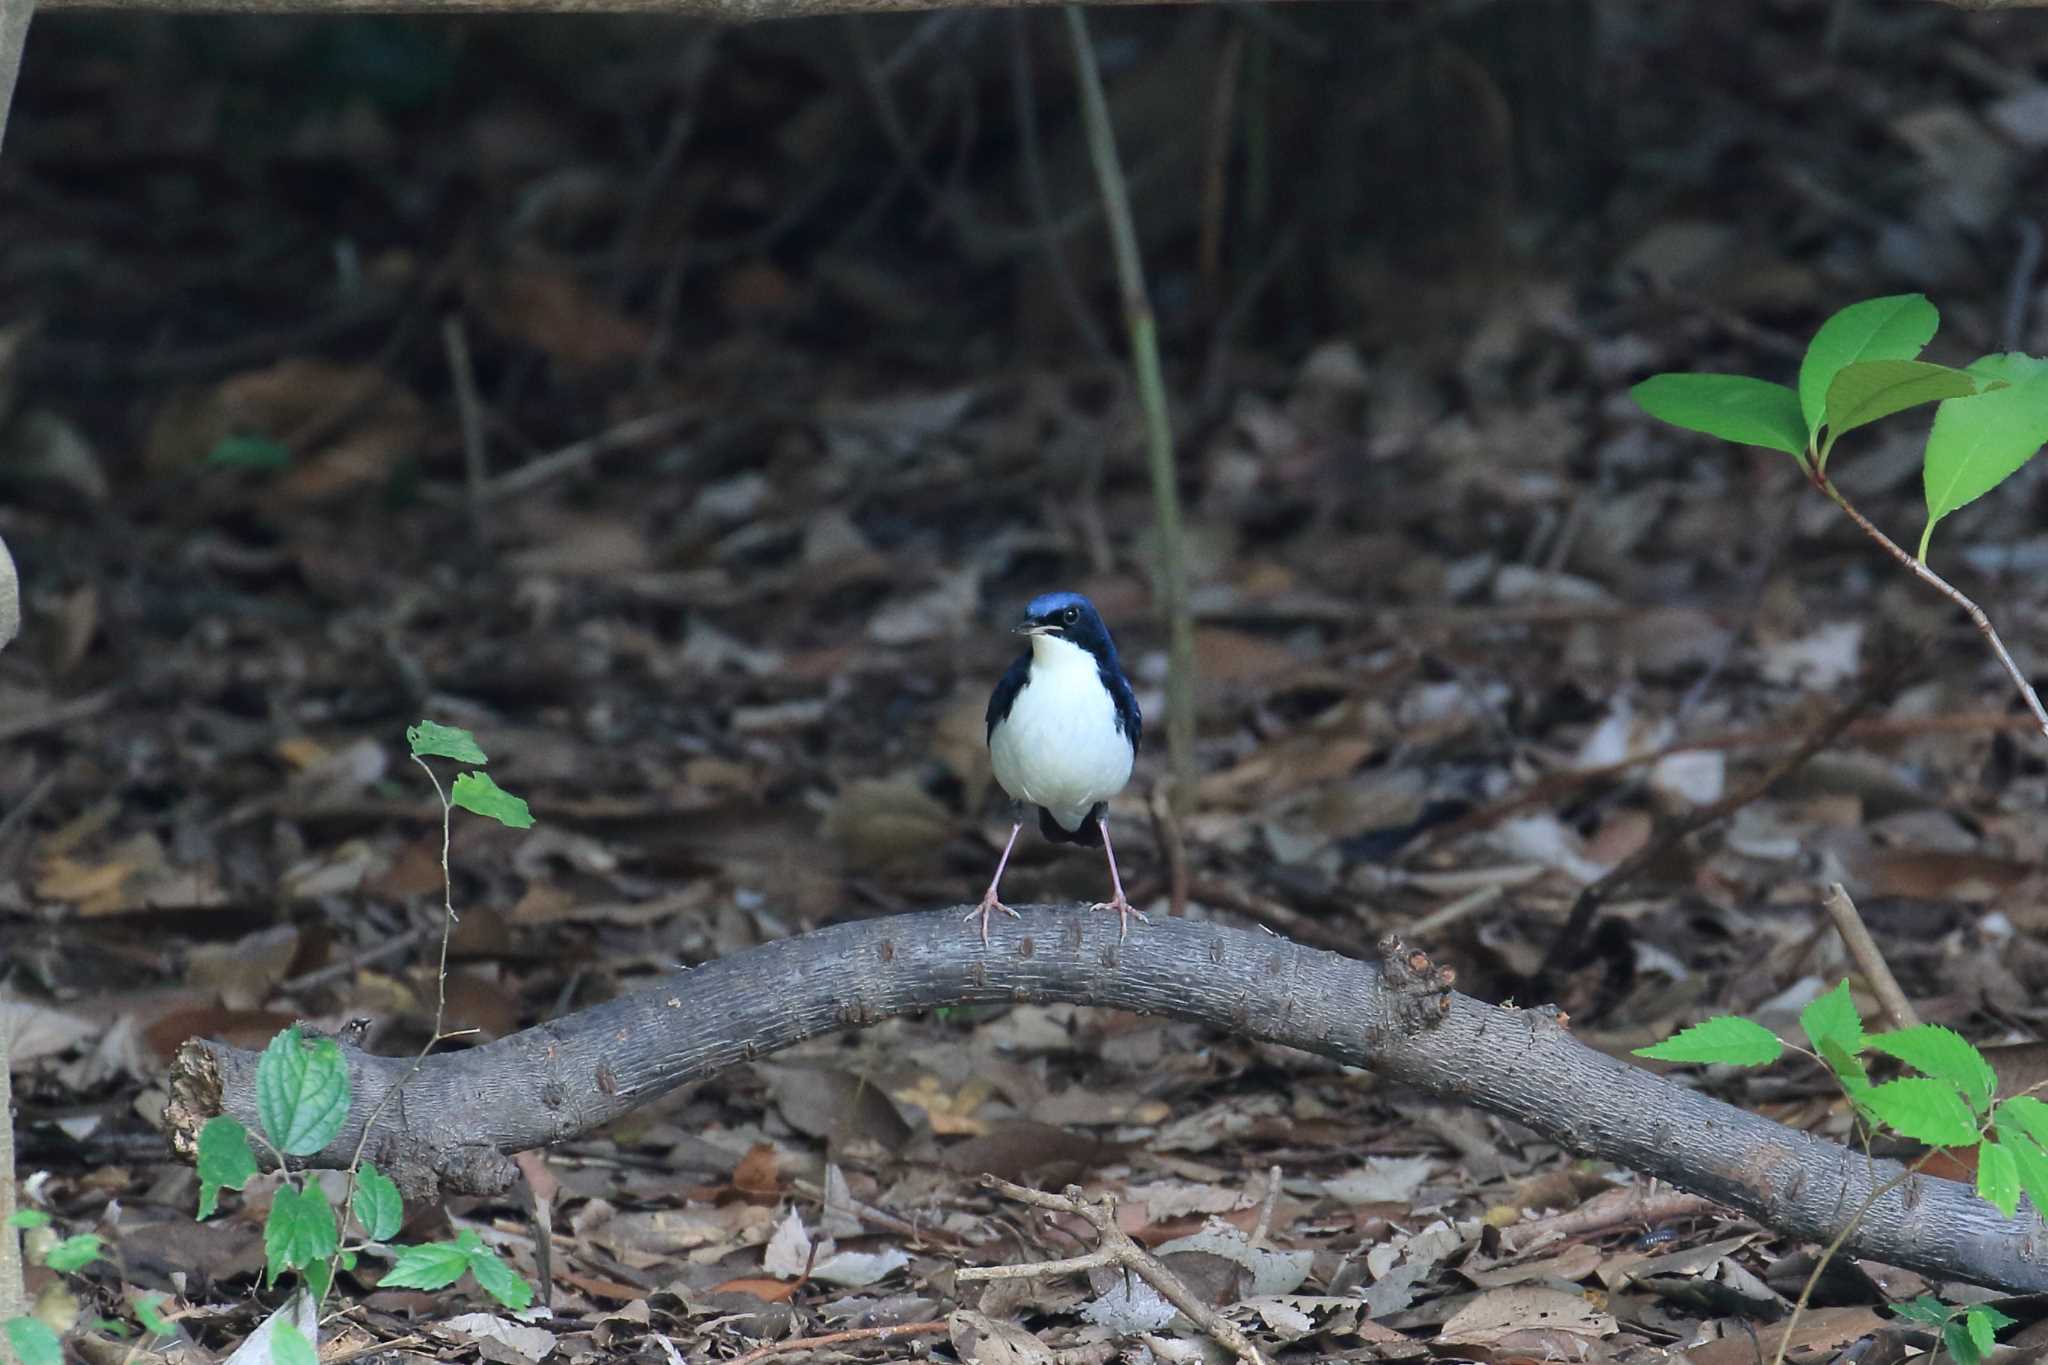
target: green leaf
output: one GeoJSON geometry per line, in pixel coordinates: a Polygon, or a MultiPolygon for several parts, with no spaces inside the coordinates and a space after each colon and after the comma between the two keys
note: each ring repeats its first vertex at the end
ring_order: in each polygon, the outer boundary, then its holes
{"type": "Polygon", "coordinates": [[[1717,1016],[1690,1027],[1657,1044],[1634,1050],[1634,1055],[1669,1062],[1711,1063],[1754,1066],[1775,1062],[1782,1054],[1782,1043],[1771,1031],[1749,1020],[1734,1016],[1717,1016]]]}
{"type": "Polygon", "coordinates": [[[1953,1030],[1937,1025],[1923,1025],[1869,1036],[1868,1046],[1900,1061],[1927,1076],[1950,1083],[1961,1092],[1979,1114],[1987,1113],[1998,1081],[1993,1068],[1978,1049],[1953,1030]]]}
{"type": "Polygon", "coordinates": [[[453,1284],[469,1269],[469,1252],[463,1247],[450,1241],[398,1248],[396,1262],[380,1281],[380,1287],[434,1290],[453,1284]]]}
{"type": "Polygon", "coordinates": [[[1801,1013],[1800,1022],[1803,1030],[1816,1052],[1820,1051],[1823,1039],[1834,1038],[1851,1054],[1860,1053],[1867,1045],[1860,1018],[1845,979],[1832,990],[1809,1003],[1801,1013]]]}
{"type": "Polygon", "coordinates": [[[52,1270],[61,1273],[70,1273],[80,1270],[100,1258],[103,1248],[102,1238],[89,1233],[72,1236],[57,1243],[44,1254],[43,1263],[52,1270]]]}
{"type": "Polygon", "coordinates": [[[533,1288],[503,1261],[493,1249],[480,1246],[470,1252],[469,1267],[481,1287],[504,1307],[517,1311],[531,1307],[534,1296],[533,1288]]]}
{"type": "Polygon", "coordinates": [[[1830,1035],[1819,1040],[1817,1051],[1852,1101],[1859,1103],[1870,1087],[1867,1070],[1861,1060],[1846,1047],[1842,1039],[1830,1035]]]}
{"type": "Polygon", "coordinates": [[[1947,399],[1975,395],[1978,391],[1977,379],[1967,371],[1915,360],[1878,360],[1853,363],[1839,371],[1827,389],[1823,416],[1830,444],[1846,432],[1906,409],[1947,399]]]}
{"type": "Polygon", "coordinates": [[[52,1221],[49,1214],[40,1210],[30,1209],[19,1209],[6,1220],[6,1227],[18,1229],[28,1229],[46,1226],[52,1221]]]}
{"type": "Polygon", "coordinates": [[[61,1340],[51,1328],[39,1320],[28,1316],[18,1316],[5,1322],[5,1336],[19,1365],[64,1365],[61,1340]]]}
{"type": "Polygon", "coordinates": [[[278,1148],[291,1155],[305,1156],[319,1152],[339,1134],[350,1109],[350,1086],[346,1061],[332,1038],[304,1039],[295,1024],[275,1036],[259,1060],[257,1072],[257,1104],[266,1135],[278,1148]]]}
{"type": "Polygon", "coordinates": [[[2000,1144],[2014,1159],[2021,1188],[2037,1211],[2048,1209],[2048,1152],[2030,1138],[2000,1120],[1997,1127],[2000,1144]]]}
{"type": "Polygon", "coordinates": [[[526,802],[501,790],[487,773],[463,772],[456,777],[450,792],[450,803],[513,828],[529,828],[534,822],[526,802]]]}
{"type": "Polygon", "coordinates": [[[269,470],[279,470],[289,467],[292,461],[292,453],[288,447],[272,439],[256,436],[232,435],[223,438],[214,445],[206,457],[205,463],[212,466],[269,470]]]}
{"type": "Polygon", "coordinates": [[[1982,1354],[1976,1347],[1966,1323],[1960,1320],[1951,1320],[1941,1328],[1942,1341],[1956,1365],[1980,1365],[1982,1354]]]}
{"type": "Polygon", "coordinates": [[[1807,439],[1822,426],[1830,387],[1837,375],[1849,365],[1866,361],[1914,359],[1931,338],[1939,325],[1939,313],[1923,294],[1911,294],[1870,299],[1850,306],[1830,317],[1814,335],[1803,358],[1798,377],[1798,400],[1807,439]]]}
{"type": "Polygon", "coordinates": [[[2011,1218],[2016,1211],[2020,1192],[2018,1167],[2013,1153],[1996,1141],[1984,1140],[1978,1148],[1977,1188],[1979,1195],[1998,1209],[2003,1216],[2011,1218]]]}
{"type": "Polygon", "coordinates": [[[331,1285],[333,1272],[331,1262],[326,1257],[312,1261],[301,1269],[306,1291],[316,1305],[323,1302],[331,1285]]]}
{"type": "Polygon", "coordinates": [[[280,1316],[272,1323],[271,1330],[269,1358],[276,1365],[318,1365],[318,1354],[297,1326],[287,1318],[280,1316]]]}
{"type": "Polygon", "coordinates": [[[334,1213],[321,1186],[313,1181],[302,1191],[287,1183],[278,1187],[264,1229],[269,1278],[272,1283],[286,1270],[303,1269],[332,1255],[339,1241],[334,1213]]]}
{"type": "Polygon", "coordinates": [[[1691,373],[1665,373],[1644,380],[1631,389],[1631,397],[1652,416],[1676,426],[1734,442],[1765,447],[1798,456],[1806,449],[1808,433],[1801,419],[1798,396],[1785,386],[1746,376],[1691,373]]]}
{"type": "Polygon", "coordinates": [[[151,1291],[137,1296],[132,1302],[131,1307],[137,1319],[147,1334],[154,1336],[174,1335],[176,1329],[173,1323],[161,1313],[159,1306],[169,1297],[160,1291],[151,1291]]]}
{"type": "Polygon", "coordinates": [[[480,765],[488,763],[486,755],[470,732],[462,728],[446,726],[423,719],[419,724],[408,728],[406,735],[411,752],[415,757],[444,757],[465,763],[480,765]]]}
{"type": "Polygon", "coordinates": [[[1945,1323],[1953,1316],[1952,1310],[1930,1294],[1923,1293],[1911,1301],[1892,1305],[1892,1312],[1899,1318],[1935,1326],[1945,1323]]]}
{"type": "Polygon", "coordinates": [[[1942,402],[1936,413],[1923,458],[1923,488],[1928,516],[1919,551],[1923,560],[1931,530],[1941,519],[1994,488],[2028,461],[2048,440],[2048,369],[2025,372],[2022,366],[2002,365],[2008,373],[2025,373],[2025,377],[2003,388],[1942,402]]]}
{"type": "Polygon", "coordinates": [[[399,1231],[403,1221],[403,1201],[395,1184],[372,1164],[366,1162],[358,1173],[352,1204],[353,1212],[371,1241],[386,1242],[399,1231]]]}
{"type": "Polygon", "coordinates": [[[197,1218],[202,1221],[215,1213],[219,1191],[223,1188],[241,1190],[259,1168],[241,1122],[221,1114],[207,1121],[201,1131],[198,1143],[197,1170],[200,1181],[200,1192],[197,1218]]]}
{"type": "Polygon", "coordinates": [[[2013,1130],[2029,1137],[2038,1145],[2048,1148],[2048,1104],[2033,1096],[2020,1096],[2003,1101],[1998,1105],[1996,1117],[2002,1131],[2009,1125],[2013,1130]]]}
{"type": "Polygon", "coordinates": [[[1932,1145],[1958,1147],[1975,1145],[1981,1134],[1967,1104],[1950,1083],[1914,1077],[1895,1080],[1874,1086],[1863,1096],[1862,1107],[1890,1129],[1906,1137],[1932,1145]]]}
{"type": "MultiPolygon", "coordinates": [[[[1988,1304],[1979,1304],[1971,1307],[1965,1316],[1970,1319],[1981,1319],[1995,1333],[2015,1324],[2017,1320],[1988,1304]]],[[[1987,1338],[1984,1343],[1984,1349],[1988,1350],[1991,1343],[1987,1338]]]]}
{"type": "Polygon", "coordinates": [[[2048,360],[2019,352],[1986,354],[1964,368],[1984,382],[1980,391],[1989,392],[1993,384],[2019,384],[2048,373],[2048,360]]]}

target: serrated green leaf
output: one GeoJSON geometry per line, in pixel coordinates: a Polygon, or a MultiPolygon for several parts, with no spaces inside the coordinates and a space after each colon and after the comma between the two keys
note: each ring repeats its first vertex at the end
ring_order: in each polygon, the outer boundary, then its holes
{"type": "Polygon", "coordinates": [[[1939,313],[1923,294],[1911,294],[1869,299],[1843,309],[1825,321],[1810,342],[1799,370],[1797,396],[1806,438],[1822,425],[1830,386],[1843,368],[1859,362],[1914,359],[1939,327],[1939,313]]]}
{"type": "Polygon", "coordinates": [[[1982,1356],[1976,1347],[1966,1323],[1961,1320],[1951,1320],[1942,1327],[1941,1334],[1944,1345],[1957,1365],[1980,1365],[1982,1356]]]}
{"type": "Polygon", "coordinates": [[[28,1229],[46,1226],[52,1221],[50,1215],[44,1211],[33,1209],[19,1209],[6,1219],[6,1226],[17,1229],[28,1229]]]}
{"type": "Polygon", "coordinates": [[[4,1326],[6,1339],[19,1365],[64,1365],[61,1340],[49,1326],[37,1319],[23,1315],[9,1319],[4,1326]]]}
{"type": "Polygon", "coordinates": [[[1916,360],[1876,360],[1855,362],[1839,370],[1826,391],[1823,421],[1831,443],[1850,430],[1913,407],[1978,393],[1978,380],[1967,371],[1916,360]]]}
{"type": "Polygon", "coordinates": [[[1969,1310],[1968,1316],[1979,1317],[1986,1321],[1995,1333],[2015,1324],[2017,1320],[1988,1304],[1973,1305],[1969,1310]]]}
{"type": "Polygon", "coordinates": [[[450,803],[513,828],[529,828],[534,822],[526,802],[501,790],[487,773],[465,772],[456,777],[450,792],[450,803]]]}
{"type": "Polygon", "coordinates": [[[469,1269],[469,1252],[451,1241],[396,1248],[398,1255],[392,1267],[380,1280],[380,1287],[411,1288],[426,1290],[440,1289],[456,1282],[469,1269]]]}
{"type": "Polygon", "coordinates": [[[1924,454],[1923,487],[1928,519],[1919,550],[1924,559],[1928,537],[1939,520],[1993,489],[2027,462],[2048,440],[2048,371],[2037,371],[2018,382],[1971,397],[1946,400],[1937,409],[1924,454]]]}
{"type": "Polygon", "coordinates": [[[1735,1016],[1716,1016],[1689,1027],[1657,1044],[1635,1049],[1633,1055],[1669,1062],[1727,1064],[1745,1066],[1763,1065],[1776,1061],[1782,1054],[1782,1043],[1771,1031],[1749,1020],[1735,1016]]]}
{"type": "Polygon", "coordinates": [[[296,1325],[287,1318],[280,1316],[271,1325],[269,1358],[273,1365],[318,1365],[317,1351],[296,1325]]]}
{"type": "Polygon", "coordinates": [[[44,1254],[43,1263],[50,1269],[59,1273],[71,1273],[82,1269],[102,1256],[103,1242],[98,1235],[87,1233],[65,1238],[54,1245],[44,1254]]]}
{"type": "Polygon", "coordinates": [[[152,1291],[136,1296],[131,1303],[132,1310],[145,1332],[151,1336],[166,1336],[174,1334],[176,1330],[174,1324],[161,1313],[159,1306],[169,1296],[159,1291],[152,1291]]]}
{"type": "Polygon", "coordinates": [[[1868,1045],[1935,1079],[1947,1081],[1958,1089],[1980,1115],[1988,1111],[1998,1081],[1994,1070],[1978,1049],[1953,1030],[1937,1025],[1926,1025],[1870,1035],[1868,1045]]]}
{"type": "Polygon", "coordinates": [[[465,729],[443,725],[423,719],[419,724],[407,728],[406,735],[411,753],[417,757],[443,757],[470,764],[483,765],[489,761],[471,733],[465,729]]]}
{"type": "Polygon", "coordinates": [[[1859,1102],[1870,1087],[1867,1070],[1859,1057],[1849,1051],[1840,1038],[1829,1036],[1821,1039],[1817,1046],[1818,1053],[1833,1073],[1852,1102],[1859,1102]]]}
{"type": "Polygon", "coordinates": [[[395,1184],[372,1164],[366,1161],[358,1173],[352,1204],[354,1214],[371,1241],[386,1242],[399,1231],[403,1221],[403,1200],[395,1184]]]}
{"type": "Polygon", "coordinates": [[[534,1297],[533,1288],[514,1271],[491,1248],[479,1246],[469,1253],[469,1268],[482,1288],[502,1305],[516,1312],[530,1307],[534,1297]]]}
{"type": "Polygon", "coordinates": [[[2019,384],[2048,373],[2048,360],[2019,352],[1986,354],[1966,366],[1966,370],[1985,383],[2019,384]]]}
{"type": "Polygon", "coordinates": [[[1832,990],[1810,1002],[1801,1013],[1799,1023],[1817,1053],[1824,1038],[1836,1038],[1850,1054],[1860,1053],[1867,1045],[1860,1017],[1845,979],[1832,990]]]}
{"type": "Polygon", "coordinates": [[[2018,1167],[2013,1153],[1997,1141],[1985,1140],[1978,1147],[1977,1188],[1979,1195],[1998,1209],[2003,1216],[2010,1218],[2016,1211],[2020,1190],[2018,1167]]]}
{"type": "Polygon", "coordinates": [[[1806,449],[1808,433],[1801,418],[1798,396],[1785,386],[1747,376],[1669,372],[1648,378],[1631,388],[1631,397],[1650,415],[1675,426],[1738,443],[1760,446],[1799,456],[1806,449]]]}
{"type": "Polygon", "coordinates": [[[306,1291],[316,1304],[323,1302],[332,1283],[333,1269],[331,1261],[325,1257],[312,1261],[300,1270],[306,1291]]]}
{"type": "Polygon", "coordinates": [[[196,1169],[201,1184],[197,1218],[202,1221],[216,1211],[219,1191],[223,1188],[241,1190],[258,1169],[246,1130],[239,1121],[222,1114],[207,1121],[199,1136],[196,1169]]]}
{"type": "Polygon", "coordinates": [[[350,1086],[346,1061],[332,1038],[304,1039],[295,1024],[275,1036],[258,1061],[256,1094],[258,1109],[268,1139],[289,1155],[305,1156],[319,1152],[339,1134],[350,1109],[350,1086]]]}
{"type": "Polygon", "coordinates": [[[305,1268],[332,1255],[338,1244],[338,1230],[333,1210],[318,1182],[312,1182],[302,1191],[288,1183],[278,1187],[264,1229],[269,1279],[273,1284],[284,1271],[305,1268]]]}
{"type": "Polygon", "coordinates": [[[1937,1326],[1948,1321],[1953,1314],[1949,1308],[1931,1295],[1923,1293],[1911,1301],[1892,1305],[1893,1315],[1907,1320],[1937,1326]]]}
{"type": "Polygon", "coordinates": [[[1957,1147],[1974,1145],[1979,1139],[1979,1129],[1967,1104],[1952,1084],[1913,1076],[1873,1086],[1862,1098],[1862,1108],[1896,1133],[1931,1145],[1957,1147]]]}
{"type": "Polygon", "coordinates": [[[2030,1137],[2038,1145],[2048,1149],[2048,1104],[2033,1096],[2019,1096],[2002,1101],[1997,1107],[1996,1118],[2002,1130],[2009,1125],[2016,1131],[2030,1137]]]}
{"type": "Polygon", "coordinates": [[[2014,1159],[2021,1188],[2037,1212],[2048,1209],[2048,1151],[2023,1133],[2001,1121],[1997,1126],[2000,1144],[2014,1159]]]}

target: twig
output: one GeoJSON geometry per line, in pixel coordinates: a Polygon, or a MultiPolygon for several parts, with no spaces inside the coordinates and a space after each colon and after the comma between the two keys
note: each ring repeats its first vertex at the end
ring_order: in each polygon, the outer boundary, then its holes
{"type": "Polygon", "coordinates": [[[1088,144],[1110,232],[1145,425],[1147,460],[1154,495],[1158,545],[1158,585],[1169,627],[1169,668],[1166,699],[1171,803],[1175,813],[1186,814],[1195,795],[1194,632],[1187,596],[1177,473],[1154,318],[1149,301],[1127,187],[1121,168],[1103,86],[1082,7],[1071,6],[1064,11],[1075,57],[1088,144]]]}
{"type": "Polygon", "coordinates": [[[790,1338],[760,1346],[732,1359],[726,1365],[746,1365],[780,1354],[859,1341],[888,1341],[910,1336],[942,1334],[950,1331],[947,1320],[928,1320],[917,1322],[851,1329],[808,1337],[790,1338]]]}
{"type": "Polygon", "coordinates": [[[1201,1302],[1178,1276],[1116,1226],[1114,1196],[1105,1194],[1092,1201],[1084,1197],[1080,1186],[1068,1185],[1060,1196],[1018,1185],[984,1173],[979,1183],[1015,1201],[1082,1218],[1094,1228],[1098,1237],[1098,1249],[1084,1256],[1055,1261],[960,1269],[954,1278],[962,1282],[1023,1278],[1043,1278],[1114,1266],[1137,1275],[1205,1333],[1249,1365],[1265,1365],[1257,1347],[1236,1326],[1211,1307],[1201,1302]]]}
{"type": "Polygon", "coordinates": [[[1032,69],[1028,27],[1023,10],[1012,10],[1009,16],[1011,35],[1011,76],[1014,100],[1013,113],[1019,145],[1019,164],[1026,200],[1056,293],[1090,356],[1099,362],[1110,362],[1113,357],[1101,328],[1081,294],[1055,225],[1040,151],[1034,76],[1032,69]]]}
{"type": "Polygon", "coordinates": [[[2043,232],[2031,218],[2022,217],[2016,224],[2020,242],[2009,279],[2001,330],[2001,340],[2004,351],[2015,351],[2023,349],[2034,280],[2043,255],[2043,232]]]}
{"type": "Polygon", "coordinates": [[[0,0],[0,144],[4,144],[9,109],[24,50],[31,17],[35,7],[35,0],[0,0]]]}
{"type": "Polygon", "coordinates": [[[112,689],[43,707],[35,711],[0,720],[0,744],[46,730],[59,728],[96,716],[107,709],[116,698],[117,692],[112,689]]]}
{"type": "Polygon", "coordinates": [[[388,938],[384,938],[370,947],[343,959],[309,971],[280,983],[277,989],[280,994],[289,995],[315,987],[379,961],[404,954],[436,931],[433,926],[419,925],[388,938]]]}
{"type": "Polygon", "coordinates": [[[481,491],[476,500],[481,505],[530,491],[556,479],[584,468],[601,455],[667,434],[696,420],[701,414],[695,407],[678,407],[621,422],[603,431],[550,452],[496,478],[481,491]]]}
{"type": "Polygon", "coordinates": [[[1823,898],[1823,905],[1841,938],[1851,958],[1870,985],[1894,1028],[1916,1028],[1921,1022],[1875,943],[1855,904],[1840,883],[1831,883],[1823,898]]]}
{"type": "Polygon", "coordinates": [[[442,335],[456,397],[463,443],[465,478],[470,514],[473,520],[481,515],[488,478],[488,458],[481,400],[478,393],[464,325],[460,314],[452,312],[443,318],[442,335]]]}
{"type": "Polygon", "coordinates": [[[1282,1168],[1277,1163],[1269,1167],[1266,1193],[1255,1228],[1249,1238],[1249,1245],[1255,1248],[1262,1247],[1269,1236],[1272,1222],[1282,1188],[1282,1168]]]}
{"type": "Polygon", "coordinates": [[[1939,1149],[1932,1148],[1882,1186],[1873,1190],[1819,1255],[1801,1290],[1773,1355],[1771,1365],[1784,1365],[1793,1332],[1810,1301],[1813,1292],[1829,1264],[1853,1235],[1863,1219],[1880,1199],[1913,1178],[1934,1156],[1939,1149]]]}
{"type": "Polygon", "coordinates": [[[1536,983],[1540,991],[1577,951],[1602,903],[1689,836],[1715,824],[1768,793],[1773,786],[1837,740],[1855,718],[1895,683],[1917,651],[1902,650],[1889,668],[1876,669],[1865,685],[1802,743],[1749,784],[1715,802],[1669,823],[1633,854],[1581,890],[1561,928],[1537,970],[1536,983]]]}
{"type": "Polygon", "coordinates": [[[1906,569],[1962,609],[1986,641],[2020,693],[2042,734],[2048,737],[2048,714],[2034,688],[2015,662],[1987,616],[1977,604],[1935,572],[1922,560],[1908,553],[1874,525],[1843,496],[1824,470],[1814,469],[1809,475],[1817,487],[1834,501],[1852,521],[1906,569]]]}
{"type": "Polygon", "coordinates": [[[1518,1255],[1559,1240],[1602,1232],[1621,1226],[1655,1223],[1682,1217],[1713,1215],[1722,1212],[1722,1206],[1701,1196],[1674,1190],[1651,1190],[1639,1185],[1597,1196],[1576,1209],[1502,1229],[1503,1247],[1518,1255]]]}

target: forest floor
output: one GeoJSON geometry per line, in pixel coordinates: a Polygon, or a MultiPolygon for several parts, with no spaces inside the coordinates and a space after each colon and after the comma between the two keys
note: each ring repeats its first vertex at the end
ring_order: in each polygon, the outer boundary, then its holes
{"type": "MultiPolygon", "coordinates": [[[[1200,177],[1156,149],[1138,89],[1184,68],[1245,73],[1339,21],[1312,7],[1261,23],[1162,13],[1100,21],[1140,215],[1190,215],[1149,245],[1168,338],[1197,628],[1199,786],[1182,821],[1163,805],[1165,629],[1150,585],[1155,526],[1112,292],[1089,224],[1062,273],[1001,242],[1021,147],[1011,113],[1009,16],[702,36],[676,26],[161,25],[39,18],[0,176],[0,529],[22,566],[27,629],[0,661],[0,1019],[11,1043],[24,1200],[119,1258],[29,1282],[57,1318],[120,1320],[134,1291],[165,1291],[188,1339],[153,1352],[218,1352],[264,1317],[264,1178],[195,1226],[195,1180],[156,1130],[169,1054],[194,1034],[258,1047],[285,1023],[368,1021],[374,1051],[415,1048],[432,1028],[442,897],[440,810],[403,737],[422,718],[470,728],[538,821],[523,832],[457,819],[447,1025],[486,1040],[652,983],[660,974],[843,919],[974,902],[1009,830],[986,760],[982,713],[1034,592],[1086,590],[1114,630],[1149,720],[1134,782],[1112,809],[1125,884],[1141,907],[1265,928],[1358,957],[1390,930],[1428,948],[1480,999],[1556,999],[1581,1039],[1621,1054],[1716,1012],[1779,1028],[1853,969],[1819,904],[1844,883],[1921,1015],[1982,1043],[2031,1043],[2048,1017],[2048,752],[1969,622],[1890,563],[1778,453],[1721,445],[1652,423],[1626,392],[1656,370],[1733,370],[1789,381],[1813,326],[1860,297],[1924,290],[1945,315],[1931,358],[2048,348],[2039,223],[2048,204],[2048,24],[1903,5],[1856,17],[1833,57],[1820,4],[1719,19],[1614,5],[1594,44],[1607,192],[1585,217],[1503,209],[1500,258],[1476,294],[1322,255],[1309,225],[1203,266],[1200,177]],[[1681,819],[1765,774],[1849,705],[1840,739],[1609,891],[1595,929],[1540,972],[1577,895],[1681,819]],[[1314,256],[1349,292],[1331,320],[1277,319],[1314,256]],[[818,73],[847,48],[909,108],[818,73]],[[1110,353],[1097,355],[1058,297],[1071,285],[1110,353]]],[[[1123,1229],[1168,1258],[1273,1357],[1748,1361],[1775,1346],[1815,1250],[1713,1208],[1646,1216],[1643,1184],[1500,1123],[1307,1056],[1191,1025],[1083,1007],[1014,1005],[898,1019],[742,1066],[552,1150],[551,1316],[514,1331],[479,1292],[378,1289],[375,1259],[344,1278],[321,1358],[724,1359],[777,1340],[912,1323],[918,1330],[806,1348],[818,1359],[1191,1360],[1216,1347],[1136,1303],[1117,1275],[956,1284],[960,1267],[1085,1251],[1086,1232],[992,1196],[975,1176],[1116,1194],[1123,1229]]],[[[2026,669],[2048,667],[2047,496],[2035,469],[1942,524],[1933,559],[1990,611],[2026,669]]],[[[1824,1283],[1791,1358],[1894,1360],[1932,1340],[1887,1305],[1986,1294],[1871,1263],[1824,1283]]],[[[1895,540],[1918,539],[1923,417],[1846,440],[1833,472],[1895,540]]],[[[1692,1079],[1790,1125],[1850,1139],[1851,1111],[1815,1066],[1692,1079]]],[[[411,1241],[471,1229],[531,1278],[536,1226],[511,1196],[412,1209],[411,1241]]],[[[1084,212],[1057,24],[1029,27],[1052,189],[1084,212]]],[[[1101,858],[1024,835],[1003,889],[1016,902],[1106,897],[1101,858]]],[[[2009,1302],[2017,1340],[2045,1339],[2040,1306],[2009,1302]]],[[[1999,1066],[2018,1088],[2048,1068],[2019,1046],[1999,1066]]]]}

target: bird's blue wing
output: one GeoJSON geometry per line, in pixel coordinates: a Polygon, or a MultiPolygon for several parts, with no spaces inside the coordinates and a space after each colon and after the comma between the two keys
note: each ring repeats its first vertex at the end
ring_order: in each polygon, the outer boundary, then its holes
{"type": "Polygon", "coordinates": [[[1017,696],[1027,682],[1032,656],[1028,651],[1019,656],[1006,671],[991,694],[986,713],[986,738],[991,736],[995,727],[1009,715],[1017,696]]]}
{"type": "Polygon", "coordinates": [[[1139,747],[1142,729],[1142,714],[1131,685],[1119,667],[1110,666],[1100,670],[1103,683],[1110,693],[1113,700],[1119,730],[1129,738],[1134,756],[1139,747]]]}

